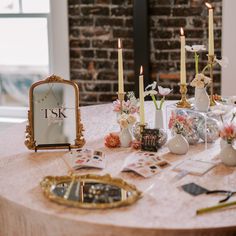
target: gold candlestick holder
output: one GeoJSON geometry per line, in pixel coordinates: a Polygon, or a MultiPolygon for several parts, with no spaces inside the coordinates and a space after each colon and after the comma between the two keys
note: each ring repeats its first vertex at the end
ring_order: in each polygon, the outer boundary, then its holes
{"type": "Polygon", "coordinates": [[[117,92],[118,98],[120,102],[121,106],[121,115],[123,112],[123,104],[125,96],[126,93],[124,92],[117,92]]]}
{"type": "Polygon", "coordinates": [[[187,84],[180,84],[180,86],[181,100],[175,105],[179,108],[191,108],[192,106],[187,100],[186,96],[187,92],[187,84]]]}
{"type": "Polygon", "coordinates": [[[208,55],[208,62],[210,74],[211,81],[210,94],[210,106],[212,106],[216,105],[216,102],[214,98],[214,88],[213,73],[213,68],[215,55],[208,55]]]}
{"type": "Polygon", "coordinates": [[[140,129],[139,127],[140,133],[140,141],[142,141],[142,138],[143,132],[147,124],[148,123],[142,124],[140,123],[139,125],[140,129]]]}
{"type": "Polygon", "coordinates": [[[146,126],[146,124],[140,124],[142,123],[139,124],[140,128],[140,134],[142,137],[142,134],[144,130],[144,129],[146,126]]]}

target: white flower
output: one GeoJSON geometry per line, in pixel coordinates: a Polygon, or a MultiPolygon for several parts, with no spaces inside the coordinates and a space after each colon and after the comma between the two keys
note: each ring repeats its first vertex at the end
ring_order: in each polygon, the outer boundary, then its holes
{"type": "Polygon", "coordinates": [[[229,59],[226,57],[222,57],[222,59],[219,59],[215,58],[215,62],[217,62],[221,67],[226,68],[227,67],[229,63],[229,59]]]}
{"type": "Polygon", "coordinates": [[[227,99],[227,104],[234,105],[236,105],[236,96],[232,96],[227,99]]]}
{"type": "Polygon", "coordinates": [[[203,45],[191,45],[193,46],[186,45],[185,48],[187,51],[192,52],[196,52],[205,51],[206,49],[207,48],[203,45]]]}
{"type": "Polygon", "coordinates": [[[157,82],[155,80],[152,84],[148,85],[145,89],[146,90],[150,88],[152,89],[150,90],[154,90],[156,88],[157,82]]]}
{"type": "Polygon", "coordinates": [[[211,82],[211,78],[206,76],[204,76],[204,83],[206,84],[210,84],[211,82]]]}
{"type": "Polygon", "coordinates": [[[195,77],[190,84],[193,87],[199,88],[203,88],[207,86],[210,82],[211,84],[211,79],[203,74],[201,73],[197,74],[196,73],[195,77]]]}
{"type": "Polygon", "coordinates": [[[161,87],[163,86],[158,86],[158,91],[160,95],[165,96],[169,94],[172,90],[173,89],[165,88],[161,87]]]}
{"type": "Polygon", "coordinates": [[[149,91],[144,91],[144,97],[149,96],[147,95],[153,96],[151,95],[156,95],[157,93],[157,91],[155,90],[147,90],[149,91]]]}

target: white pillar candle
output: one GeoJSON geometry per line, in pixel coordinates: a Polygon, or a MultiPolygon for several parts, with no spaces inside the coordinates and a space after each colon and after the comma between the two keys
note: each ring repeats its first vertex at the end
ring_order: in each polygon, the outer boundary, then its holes
{"type": "Polygon", "coordinates": [[[124,89],[123,74],[123,57],[122,52],[121,41],[122,40],[118,39],[118,93],[124,93],[124,89]]]}
{"type": "Polygon", "coordinates": [[[205,3],[209,10],[208,11],[209,15],[208,13],[208,51],[209,55],[213,56],[214,54],[214,36],[213,19],[213,9],[211,5],[212,4],[206,3],[205,3]]]}
{"type": "Polygon", "coordinates": [[[181,54],[180,71],[180,83],[182,84],[186,84],[186,63],[185,59],[186,61],[185,48],[185,38],[183,28],[180,29],[180,33],[181,49],[181,54]]]}
{"type": "Polygon", "coordinates": [[[145,120],[144,107],[144,85],[143,72],[143,68],[141,65],[140,69],[139,84],[139,92],[140,108],[140,124],[143,125],[145,124],[145,120]]]}

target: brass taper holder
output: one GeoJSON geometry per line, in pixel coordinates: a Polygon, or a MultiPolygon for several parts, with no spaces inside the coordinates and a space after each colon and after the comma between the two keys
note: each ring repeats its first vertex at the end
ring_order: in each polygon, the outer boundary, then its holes
{"type": "Polygon", "coordinates": [[[121,115],[123,112],[123,104],[125,96],[126,93],[124,92],[117,92],[118,98],[119,102],[120,100],[121,108],[121,115]]]}
{"type": "Polygon", "coordinates": [[[140,124],[142,123],[139,124],[140,128],[140,133],[142,136],[143,131],[146,126],[146,124],[140,124]]]}
{"type": "Polygon", "coordinates": [[[186,96],[187,92],[187,84],[180,84],[180,90],[179,90],[181,94],[181,100],[175,105],[179,108],[191,108],[192,106],[187,100],[186,96]]]}
{"type": "Polygon", "coordinates": [[[214,93],[213,88],[214,90],[213,75],[213,67],[214,63],[215,55],[208,55],[208,62],[210,74],[211,81],[210,92],[210,106],[212,106],[216,105],[216,102],[214,98],[214,93]]]}

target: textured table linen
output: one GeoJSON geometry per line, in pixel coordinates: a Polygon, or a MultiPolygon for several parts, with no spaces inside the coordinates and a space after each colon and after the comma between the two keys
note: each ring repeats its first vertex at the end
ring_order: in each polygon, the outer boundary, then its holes
{"type": "MultiPolygon", "coordinates": [[[[219,140],[215,144],[210,144],[206,151],[203,143],[195,146],[190,146],[190,150],[186,155],[180,156],[170,154],[165,146],[159,152],[162,157],[171,162],[171,167],[151,178],[145,179],[132,173],[120,173],[121,169],[127,155],[131,153],[132,149],[128,148],[108,149],[103,146],[103,137],[110,132],[119,130],[116,120],[116,115],[112,111],[111,104],[81,108],[81,116],[85,129],[86,148],[98,148],[105,151],[108,161],[105,170],[80,170],[79,174],[91,173],[102,174],[109,173],[113,176],[122,178],[131,183],[136,185],[139,190],[145,192],[144,197],[132,206],[107,210],[88,210],[65,207],[49,201],[43,195],[39,185],[40,180],[47,175],[67,175],[67,169],[61,157],[66,151],[40,151],[36,153],[28,150],[24,145],[25,123],[16,125],[1,133],[0,140],[0,236],[55,236],[67,236],[71,235],[84,236],[149,235],[236,235],[236,207],[202,215],[196,216],[195,212],[199,208],[215,205],[222,196],[211,196],[203,195],[194,198],[177,187],[190,182],[194,182],[209,189],[219,189],[236,190],[236,168],[219,165],[201,177],[189,175],[177,181],[173,180],[177,173],[170,169],[186,158],[198,156],[204,159],[217,158],[220,149],[219,140]]],[[[149,101],[146,105],[146,120],[152,123],[154,116],[154,106],[149,101]]],[[[236,197],[232,197],[230,201],[235,201],[236,197]]]]}

